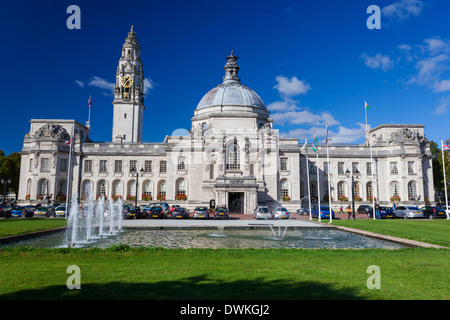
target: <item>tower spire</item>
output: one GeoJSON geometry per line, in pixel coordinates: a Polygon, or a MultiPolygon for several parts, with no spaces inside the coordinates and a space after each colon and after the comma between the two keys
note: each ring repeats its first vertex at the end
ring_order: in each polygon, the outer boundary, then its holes
{"type": "Polygon", "coordinates": [[[224,68],[225,72],[225,76],[223,78],[223,82],[226,83],[236,82],[240,82],[240,78],[238,77],[239,67],[236,60],[240,57],[238,57],[234,55],[234,50],[232,50],[230,55],[226,57],[227,61],[227,62],[224,68]]]}

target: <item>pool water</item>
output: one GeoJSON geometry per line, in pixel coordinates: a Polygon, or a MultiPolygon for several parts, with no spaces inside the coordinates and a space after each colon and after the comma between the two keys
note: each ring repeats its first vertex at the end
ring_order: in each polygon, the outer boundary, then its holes
{"type": "MultiPolygon", "coordinates": [[[[401,244],[334,229],[322,228],[288,229],[283,238],[284,230],[258,229],[227,229],[221,230],[189,229],[137,230],[129,229],[89,241],[78,242],[74,247],[93,247],[106,248],[119,243],[133,247],[149,246],[153,247],[174,248],[289,248],[297,248],[314,249],[318,248],[339,249],[359,249],[372,248],[395,249],[406,247],[401,244]]],[[[67,247],[69,244],[66,240],[65,232],[53,234],[16,242],[8,245],[47,248],[67,247]]]]}

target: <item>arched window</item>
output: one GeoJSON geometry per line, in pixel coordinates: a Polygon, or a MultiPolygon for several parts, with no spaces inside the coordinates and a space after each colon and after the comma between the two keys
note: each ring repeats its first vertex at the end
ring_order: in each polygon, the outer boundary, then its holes
{"type": "Polygon", "coordinates": [[[416,188],[416,183],[414,181],[410,181],[408,184],[408,197],[410,200],[414,200],[415,199],[417,195],[416,188]]]}
{"type": "Polygon", "coordinates": [[[229,170],[239,170],[240,168],[240,155],[239,146],[237,142],[237,139],[235,138],[232,143],[228,143],[226,150],[226,169],[229,170]]]}
{"type": "Polygon", "coordinates": [[[42,199],[46,198],[48,194],[49,188],[49,181],[45,179],[41,179],[38,184],[38,197],[42,199]]]}
{"type": "Polygon", "coordinates": [[[57,191],[56,193],[57,197],[65,196],[66,192],[66,180],[62,179],[63,180],[59,180],[57,184],[57,191]]]}
{"type": "Polygon", "coordinates": [[[136,182],[135,180],[131,180],[128,185],[128,195],[131,196],[136,196],[136,182]]]}
{"type": "Polygon", "coordinates": [[[399,197],[399,186],[398,182],[395,181],[390,184],[390,191],[391,197],[399,197]]]}
{"type": "Polygon", "coordinates": [[[152,192],[153,190],[152,186],[152,182],[148,180],[144,182],[143,187],[143,195],[148,196],[152,196],[152,192]]]}
{"type": "Polygon", "coordinates": [[[107,186],[106,181],[102,180],[101,179],[98,183],[98,196],[105,196],[106,198],[107,192],[107,186]]]}
{"type": "Polygon", "coordinates": [[[163,180],[158,183],[158,200],[165,200],[166,196],[166,182],[163,180]]]}
{"type": "Polygon", "coordinates": [[[176,195],[186,195],[186,183],[184,179],[179,179],[177,182],[177,188],[176,195]]]}
{"type": "Polygon", "coordinates": [[[340,181],[338,184],[338,197],[347,197],[346,187],[346,183],[344,181],[340,181]]]}
{"type": "Polygon", "coordinates": [[[370,197],[373,197],[373,191],[372,182],[368,182],[366,185],[366,189],[367,199],[370,197]]]}
{"type": "Polygon", "coordinates": [[[284,197],[289,196],[289,182],[285,179],[284,179],[280,181],[280,189],[281,197],[284,197]]]}
{"type": "Polygon", "coordinates": [[[122,182],[119,180],[115,180],[113,183],[113,196],[122,196],[123,198],[122,189],[122,182]]]}
{"type": "Polygon", "coordinates": [[[353,185],[354,195],[354,197],[359,197],[361,196],[360,191],[359,182],[357,182],[355,181],[353,185]]]}
{"type": "Polygon", "coordinates": [[[89,180],[85,180],[82,185],[82,194],[86,199],[88,198],[90,193],[91,193],[92,188],[91,185],[91,181],[89,180]]]}

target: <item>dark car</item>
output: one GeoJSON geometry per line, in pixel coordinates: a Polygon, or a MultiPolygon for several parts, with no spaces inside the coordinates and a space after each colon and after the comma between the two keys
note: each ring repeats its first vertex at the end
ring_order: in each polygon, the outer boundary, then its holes
{"type": "Polygon", "coordinates": [[[171,209],[169,210],[172,212],[175,210],[173,209],[180,208],[180,206],[178,205],[172,205],[171,209]]]}
{"type": "Polygon", "coordinates": [[[379,207],[380,217],[381,219],[390,218],[395,218],[394,212],[392,207],[387,207],[381,206],[379,207]]]}
{"type": "Polygon", "coordinates": [[[368,214],[369,217],[371,217],[373,211],[372,206],[368,205],[360,205],[357,210],[357,213],[360,214],[368,214]]]}
{"type": "Polygon", "coordinates": [[[182,218],[187,219],[189,218],[189,214],[188,213],[185,209],[180,207],[176,207],[172,212],[172,218],[182,218]]]}
{"type": "Polygon", "coordinates": [[[128,206],[124,207],[123,208],[123,217],[126,219],[138,219],[142,218],[142,215],[140,207],[128,206]]]}
{"type": "Polygon", "coordinates": [[[163,207],[159,206],[155,206],[149,209],[148,216],[151,218],[157,218],[162,219],[167,218],[167,212],[163,207]]]}
{"type": "Polygon", "coordinates": [[[10,217],[11,215],[11,208],[13,208],[9,205],[0,205],[0,217],[10,217]]]}
{"type": "Polygon", "coordinates": [[[444,208],[436,206],[425,206],[420,209],[424,212],[423,213],[424,218],[434,219],[435,218],[447,218],[444,208]]]}
{"type": "Polygon", "coordinates": [[[229,213],[227,208],[225,207],[217,207],[214,213],[214,219],[229,219],[229,213]]]}
{"type": "Polygon", "coordinates": [[[41,206],[34,209],[33,216],[36,217],[46,217],[55,216],[55,210],[53,207],[47,206],[41,206]]]}

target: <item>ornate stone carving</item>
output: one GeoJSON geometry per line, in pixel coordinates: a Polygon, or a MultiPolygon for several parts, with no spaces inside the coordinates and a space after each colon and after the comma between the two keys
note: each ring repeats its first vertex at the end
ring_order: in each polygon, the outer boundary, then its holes
{"type": "Polygon", "coordinates": [[[41,137],[48,137],[55,138],[59,140],[63,140],[71,138],[70,137],[70,136],[67,132],[62,126],[49,123],[47,123],[36,131],[35,136],[36,140],[37,139],[41,137]]]}

